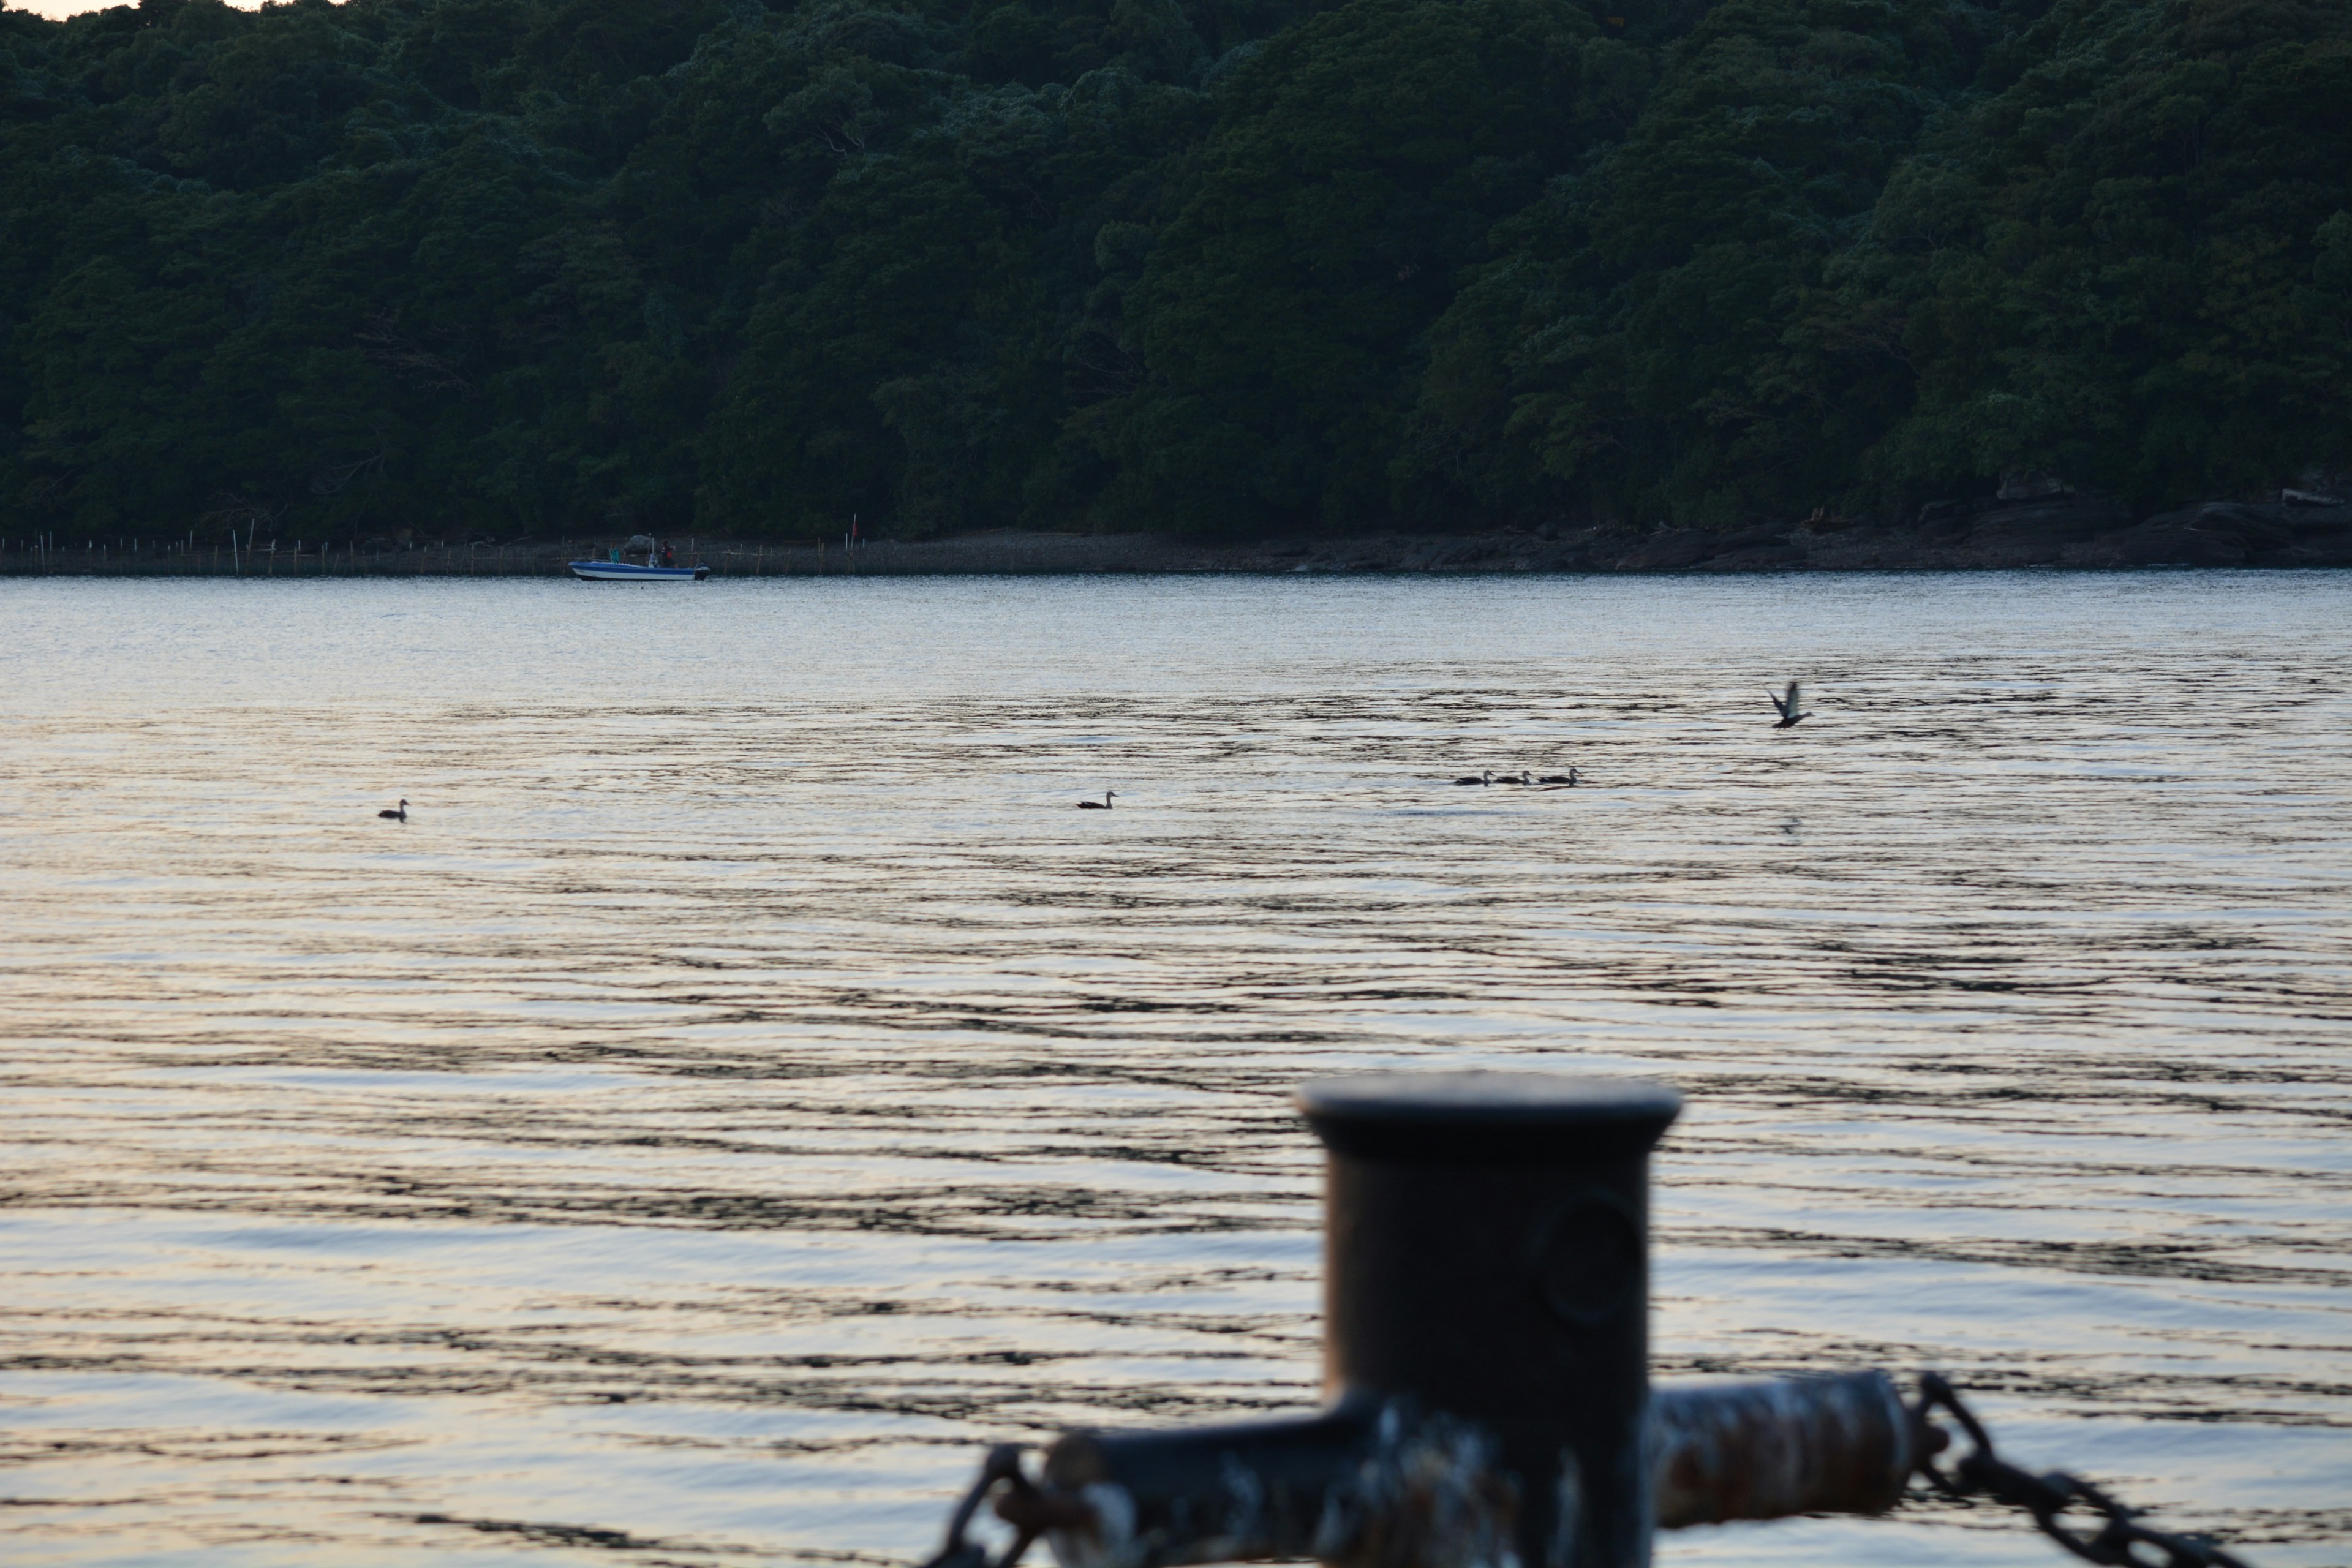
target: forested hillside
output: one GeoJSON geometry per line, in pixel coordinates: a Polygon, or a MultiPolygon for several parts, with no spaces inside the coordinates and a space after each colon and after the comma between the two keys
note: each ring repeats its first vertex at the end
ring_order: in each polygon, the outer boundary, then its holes
{"type": "Polygon", "coordinates": [[[2029,472],[2105,491],[2138,509],[2258,491],[2352,461],[2352,6],[2336,0],[300,0],[247,13],[207,0],[147,0],[61,23],[0,11],[0,516],[7,531],[167,534],[244,519],[312,538],[639,529],[782,537],[837,533],[851,514],[903,537],[998,525],[1236,534],[1618,520],[1727,530],[1814,514],[1895,516],[2029,472]]]}

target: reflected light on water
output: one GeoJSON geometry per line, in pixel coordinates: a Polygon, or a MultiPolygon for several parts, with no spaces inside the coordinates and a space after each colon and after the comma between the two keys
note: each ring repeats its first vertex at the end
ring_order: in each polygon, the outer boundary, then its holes
{"type": "MultiPolygon", "coordinates": [[[[1286,1100],[1300,1078],[1362,1067],[1555,1066],[1664,1078],[1690,1102],[1657,1162],[1661,1374],[1940,1365],[1974,1390],[2020,1461],[2087,1471],[2175,1528],[2215,1530],[2266,1568],[2352,1563],[2352,1158],[2348,1158],[2352,578],[2251,574],[1687,580],[787,580],[662,589],[538,583],[0,583],[0,1016],[6,1019],[0,1468],[14,1562],[276,1563],[901,1562],[928,1549],[983,1441],[1083,1423],[1181,1421],[1297,1407],[1317,1394],[1317,1151],[1286,1100]],[[1458,772],[1574,765],[1589,788],[1454,789],[1458,772]],[[1816,717],[1776,732],[1765,688],[1796,676],[1816,717]]],[[[1992,1512],[1921,1504],[1891,1518],[1696,1530],[1662,1542],[1665,1563],[2051,1563],[2055,1551],[1992,1512]]]]}

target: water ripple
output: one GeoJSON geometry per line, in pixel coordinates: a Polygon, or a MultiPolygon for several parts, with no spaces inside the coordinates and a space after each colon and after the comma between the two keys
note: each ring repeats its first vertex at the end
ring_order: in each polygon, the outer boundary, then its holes
{"type": "MultiPolygon", "coordinates": [[[[1659,1163],[1656,1356],[1662,1375],[1939,1364],[1974,1388],[2022,1461],[2084,1468],[2178,1526],[2226,1532],[2271,1568],[2350,1564],[2352,953],[2351,579],[2250,573],[1647,581],[802,580],[639,593],[542,583],[0,583],[0,1499],[24,1561],[420,1563],[457,1554],[604,1564],[889,1563],[927,1549],[981,1442],[1086,1421],[1180,1421],[1295,1407],[1317,1396],[1318,1154],[1285,1098],[1301,1077],[1362,1067],[1544,1064],[1657,1075],[1690,1098],[1659,1163]],[[1454,789],[1455,773],[1578,765],[1577,790],[1454,789]],[[1776,733],[1763,688],[1804,678],[1817,717],[1776,733]]],[[[1662,1548],[1675,1562],[2048,1562],[2048,1549],[1986,1510],[1923,1501],[1890,1519],[1686,1531],[1662,1548]]]]}

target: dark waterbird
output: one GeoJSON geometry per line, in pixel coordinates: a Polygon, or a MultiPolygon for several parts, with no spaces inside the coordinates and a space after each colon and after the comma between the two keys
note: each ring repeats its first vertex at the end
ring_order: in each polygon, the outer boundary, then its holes
{"type": "Polygon", "coordinates": [[[1772,694],[1771,700],[1781,716],[1775,728],[1783,729],[1792,727],[1811,713],[1800,711],[1800,684],[1792,680],[1788,685],[1785,698],[1772,694]]]}
{"type": "Polygon", "coordinates": [[[406,819],[406,808],[409,803],[403,797],[399,802],[396,809],[379,810],[379,818],[396,820],[404,823],[406,819]]]}
{"type": "Polygon", "coordinates": [[[1490,784],[1496,782],[1492,771],[1488,770],[1481,775],[1458,777],[1452,782],[1456,785],[1475,785],[1490,784]]]}
{"type": "Polygon", "coordinates": [[[1082,800],[1076,804],[1079,809],[1097,809],[1105,810],[1113,809],[1110,804],[1117,792],[1106,789],[1104,801],[1099,802],[1089,800],[1082,800]]]}
{"type": "Polygon", "coordinates": [[[1566,774],[1544,775],[1534,781],[1539,784],[1575,786],[1579,782],[1579,770],[1573,765],[1566,774]]]}

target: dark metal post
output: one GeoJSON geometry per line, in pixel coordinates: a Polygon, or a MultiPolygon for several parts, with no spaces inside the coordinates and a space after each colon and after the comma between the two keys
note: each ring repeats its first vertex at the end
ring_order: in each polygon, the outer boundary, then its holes
{"type": "Polygon", "coordinates": [[[1652,1483],[1647,1454],[1648,1154],[1680,1109],[1674,1090],[1643,1082],[1516,1073],[1454,1073],[1355,1078],[1312,1082],[1300,1091],[1301,1108],[1329,1151],[1325,1281],[1327,1393],[1397,1399],[1478,1424],[1497,1439],[1501,1469],[1516,1480],[1517,1561],[1530,1568],[1646,1568],[1652,1529],[1652,1483]]]}
{"type": "Polygon", "coordinates": [[[1032,1479],[1010,1447],[993,1455],[930,1568],[1012,1568],[1031,1539],[1045,1535],[1063,1568],[1147,1568],[1312,1556],[1335,1568],[1647,1568],[1653,1528],[1818,1511],[1881,1512],[1899,1499],[1918,1451],[1913,1419],[1883,1372],[1651,1392],[1647,1377],[1647,1158],[1680,1106],[1673,1090],[1644,1082],[1517,1073],[1446,1073],[1328,1079],[1305,1086],[1299,1104],[1327,1147],[1326,1409],[1289,1419],[1153,1431],[1066,1433],[1032,1479]],[[982,1497],[1000,1489],[995,1510],[1016,1528],[1016,1542],[994,1564],[962,1529],[982,1497]]]}

